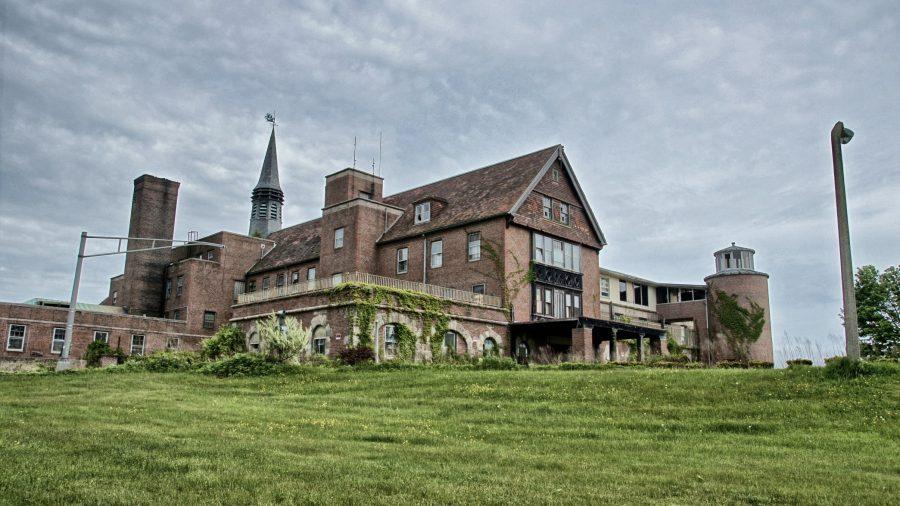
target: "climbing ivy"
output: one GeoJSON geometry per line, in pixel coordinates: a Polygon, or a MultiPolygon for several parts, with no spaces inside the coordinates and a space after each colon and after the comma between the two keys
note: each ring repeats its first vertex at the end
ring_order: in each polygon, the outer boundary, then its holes
{"type": "Polygon", "coordinates": [[[363,283],[343,283],[328,290],[326,294],[334,301],[351,301],[348,316],[350,325],[358,330],[354,336],[358,345],[372,346],[376,311],[381,306],[387,306],[396,311],[408,313],[412,317],[419,316],[424,334],[420,336],[413,335],[411,330],[402,325],[398,325],[398,332],[406,332],[406,335],[399,335],[398,352],[405,359],[413,358],[415,350],[415,343],[421,341],[429,344],[434,357],[439,354],[443,336],[449,326],[449,301],[420,292],[363,283]]]}

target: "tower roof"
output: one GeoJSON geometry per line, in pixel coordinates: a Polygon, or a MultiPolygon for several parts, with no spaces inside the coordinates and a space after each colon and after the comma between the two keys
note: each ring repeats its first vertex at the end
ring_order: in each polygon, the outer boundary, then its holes
{"type": "Polygon", "coordinates": [[[259,180],[254,190],[263,188],[274,189],[281,191],[279,178],[274,125],[273,126],[262,167],[259,180]]]}

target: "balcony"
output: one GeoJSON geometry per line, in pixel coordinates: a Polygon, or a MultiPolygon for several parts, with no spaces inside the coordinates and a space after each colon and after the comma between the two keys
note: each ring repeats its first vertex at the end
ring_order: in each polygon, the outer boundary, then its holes
{"type": "Polygon", "coordinates": [[[532,266],[536,282],[550,285],[556,287],[579,291],[583,289],[583,276],[582,274],[535,262],[533,262],[532,266]]]}
{"type": "MultiPolygon", "coordinates": [[[[451,301],[482,306],[501,308],[502,304],[501,297],[481,294],[429,284],[408,281],[365,273],[350,272],[342,274],[342,283],[362,283],[404,290],[416,291],[451,301]]],[[[305,281],[248,293],[238,294],[236,305],[254,303],[330,289],[336,285],[331,277],[305,281]]]]}

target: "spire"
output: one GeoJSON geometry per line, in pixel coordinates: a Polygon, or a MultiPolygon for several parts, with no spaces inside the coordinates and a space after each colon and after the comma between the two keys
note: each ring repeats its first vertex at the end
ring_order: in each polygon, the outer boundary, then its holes
{"type": "Polygon", "coordinates": [[[276,145],[274,123],[273,125],[267,149],[263,163],[258,183],[254,189],[263,188],[281,190],[278,169],[276,145]]]}

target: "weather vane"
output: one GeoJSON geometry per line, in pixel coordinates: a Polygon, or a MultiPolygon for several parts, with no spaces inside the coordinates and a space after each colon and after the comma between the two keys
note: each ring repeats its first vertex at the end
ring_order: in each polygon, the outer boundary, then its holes
{"type": "Polygon", "coordinates": [[[267,113],[265,116],[266,121],[270,123],[272,123],[273,126],[277,126],[274,111],[271,113],[267,113]]]}

